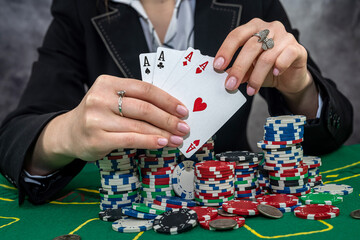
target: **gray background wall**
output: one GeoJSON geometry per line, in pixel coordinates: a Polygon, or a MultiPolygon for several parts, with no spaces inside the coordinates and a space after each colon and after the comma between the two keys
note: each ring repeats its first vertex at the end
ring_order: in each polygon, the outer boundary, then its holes
{"type": "MultiPolygon", "coordinates": [[[[360,73],[359,61],[360,57],[360,0],[281,0],[287,12],[294,27],[298,28],[301,32],[300,41],[310,52],[322,70],[324,75],[334,80],[339,88],[352,102],[354,109],[354,132],[346,144],[360,143],[360,83],[359,79],[360,73]]],[[[4,119],[7,113],[14,109],[29,77],[32,62],[37,59],[36,48],[41,45],[42,39],[51,20],[50,11],[50,0],[0,0],[0,122],[4,119]]],[[[261,97],[256,97],[250,119],[248,131],[249,141],[254,149],[256,149],[256,142],[263,137],[262,127],[268,114],[266,104],[261,97]]]]}

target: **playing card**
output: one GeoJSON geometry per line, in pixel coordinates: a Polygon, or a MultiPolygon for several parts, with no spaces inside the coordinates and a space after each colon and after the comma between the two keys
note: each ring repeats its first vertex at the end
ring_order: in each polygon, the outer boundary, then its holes
{"type": "Polygon", "coordinates": [[[185,137],[183,143],[179,148],[182,153],[187,157],[191,157],[207,140],[217,132],[246,101],[246,98],[238,90],[230,92],[226,90],[224,85],[227,74],[226,72],[219,73],[213,70],[213,57],[203,56],[200,60],[190,71],[167,92],[181,101],[189,110],[189,114],[186,121],[190,128],[190,134],[185,137]]]}
{"type": "Polygon", "coordinates": [[[182,79],[191,68],[200,60],[202,56],[199,50],[196,50],[190,47],[185,52],[180,59],[176,64],[173,70],[162,86],[159,86],[165,91],[166,91],[173,87],[178,81],[182,79]]]}
{"type": "Polygon", "coordinates": [[[153,76],[154,72],[154,65],[155,61],[156,53],[144,53],[139,55],[140,65],[141,71],[142,81],[150,83],[152,83],[153,76]]]}
{"type": "Polygon", "coordinates": [[[183,55],[183,51],[180,51],[172,49],[167,48],[159,47],[156,54],[155,65],[153,79],[153,85],[158,86],[156,87],[161,87],[172,71],[182,55],[183,55]]]}

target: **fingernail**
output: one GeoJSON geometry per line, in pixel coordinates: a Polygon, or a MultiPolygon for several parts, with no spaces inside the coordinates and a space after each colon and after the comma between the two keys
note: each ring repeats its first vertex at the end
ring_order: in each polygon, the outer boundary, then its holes
{"type": "Polygon", "coordinates": [[[233,90],[235,88],[237,81],[237,79],[233,76],[232,76],[227,80],[225,85],[226,89],[231,90],[233,90]]]}
{"type": "Polygon", "coordinates": [[[225,61],[223,57],[219,57],[216,59],[215,60],[213,65],[215,69],[221,69],[221,68],[223,65],[225,61]]]}
{"type": "Polygon", "coordinates": [[[280,71],[278,70],[280,69],[274,68],[273,73],[274,76],[278,76],[280,71]]]}
{"type": "Polygon", "coordinates": [[[178,136],[171,136],[170,138],[170,142],[176,145],[179,145],[183,143],[183,138],[178,136]]]}
{"type": "Polygon", "coordinates": [[[189,126],[185,123],[178,123],[177,128],[180,132],[187,133],[191,130],[190,129],[189,126]]]}
{"type": "Polygon", "coordinates": [[[248,96],[253,96],[255,93],[255,89],[250,86],[247,87],[247,92],[248,96]]]}
{"type": "Polygon", "coordinates": [[[165,138],[160,138],[158,139],[158,143],[160,146],[164,146],[168,144],[168,140],[165,138]]]}
{"type": "Polygon", "coordinates": [[[188,115],[188,111],[187,108],[181,105],[177,105],[176,109],[177,113],[178,113],[183,116],[187,116],[188,115]]]}

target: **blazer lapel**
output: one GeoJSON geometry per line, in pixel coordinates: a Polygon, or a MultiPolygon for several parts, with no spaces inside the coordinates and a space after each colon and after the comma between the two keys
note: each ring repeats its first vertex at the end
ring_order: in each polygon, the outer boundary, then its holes
{"type": "Polygon", "coordinates": [[[195,14],[195,22],[194,37],[195,41],[194,45],[196,49],[200,49],[202,54],[207,55],[214,56],[224,40],[231,30],[239,26],[241,17],[242,8],[241,4],[228,3],[220,2],[216,0],[200,0],[196,1],[195,14]]]}
{"type": "Polygon", "coordinates": [[[92,18],[92,22],[105,45],[109,53],[124,77],[129,78],[141,79],[141,74],[139,66],[139,54],[149,52],[145,37],[141,26],[137,12],[129,6],[122,4],[117,4],[113,6],[109,6],[109,12],[92,18]]]}

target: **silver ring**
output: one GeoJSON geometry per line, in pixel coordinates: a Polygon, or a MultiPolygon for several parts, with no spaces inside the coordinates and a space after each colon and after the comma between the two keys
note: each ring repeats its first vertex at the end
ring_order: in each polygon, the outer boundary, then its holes
{"type": "Polygon", "coordinates": [[[122,109],[122,105],[123,97],[124,97],[126,92],[125,90],[120,90],[122,91],[118,91],[117,94],[119,95],[118,104],[119,114],[122,118],[123,116],[122,109]]]}
{"type": "Polygon", "coordinates": [[[274,42],[272,38],[267,38],[268,35],[270,31],[268,29],[264,29],[266,30],[263,30],[258,33],[253,34],[253,36],[259,37],[258,42],[262,42],[262,48],[263,50],[267,50],[273,48],[274,46],[274,42]]]}

